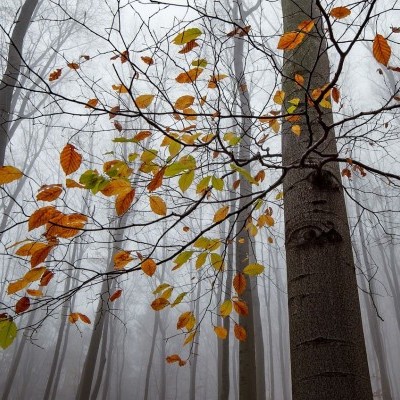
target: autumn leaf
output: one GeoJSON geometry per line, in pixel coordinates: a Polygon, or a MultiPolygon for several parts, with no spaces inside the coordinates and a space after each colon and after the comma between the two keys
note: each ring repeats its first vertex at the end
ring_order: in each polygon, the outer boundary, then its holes
{"type": "Polygon", "coordinates": [[[67,65],[70,69],[74,70],[78,70],[80,67],[78,63],[71,62],[73,63],[67,63],[67,65]]]}
{"type": "Polygon", "coordinates": [[[87,216],[79,213],[75,213],[67,215],[60,213],[59,215],[52,219],[47,222],[47,227],[46,237],[54,237],[69,238],[77,235],[80,231],[85,225],[87,221],[87,216]]]}
{"type": "Polygon", "coordinates": [[[142,56],[141,58],[143,62],[147,64],[148,65],[153,65],[154,63],[154,61],[152,57],[146,56],[142,56]]]}
{"type": "Polygon", "coordinates": [[[23,289],[31,283],[23,279],[21,279],[10,283],[7,288],[7,294],[10,295],[15,293],[23,289]]]}
{"type": "Polygon", "coordinates": [[[184,366],[186,363],[187,362],[183,360],[176,354],[172,354],[174,355],[167,356],[166,359],[167,363],[173,363],[177,362],[179,365],[180,366],[184,366]]]}
{"type": "Polygon", "coordinates": [[[30,256],[35,252],[38,250],[45,248],[48,244],[47,243],[39,242],[29,242],[17,249],[16,254],[16,255],[23,256],[30,256]]]}
{"type": "Polygon", "coordinates": [[[46,270],[42,276],[39,283],[39,286],[47,286],[52,278],[54,277],[54,273],[48,270],[46,270]]]}
{"type": "Polygon", "coordinates": [[[112,89],[117,92],[122,94],[124,93],[128,93],[129,91],[127,87],[125,85],[121,84],[115,84],[117,85],[112,85],[112,89]]]}
{"type": "Polygon", "coordinates": [[[45,185],[41,187],[36,197],[37,200],[50,202],[55,200],[59,197],[63,190],[61,184],[55,184],[51,185],[45,185]]]}
{"type": "Polygon", "coordinates": [[[242,294],[245,291],[247,283],[245,275],[242,273],[237,273],[234,278],[233,281],[233,286],[238,295],[242,294]]]}
{"type": "Polygon", "coordinates": [[[230,206],[225,206],[217,210],[217,211],[214,216],[213,220],[216,224],[217,223],[224,220],[228,214],[230,206]]]}
{"type": "Polygon", "coordinates": [[[114,269],[119,270],[124,268],[127,264],[133,260],[133,257],[132,257],[130,252],[125,250],[121,250],[121,251],[116,252],[113,257],[114,265],[114,269]]]}
{"type": "Polygon", "coordinates": [[[228,334],[228,330],[221,326],[215,326],[214,329],[214,331],[218,338],[222,339],[226,339],[226,338],[228,334]]]}
{"type": "Polygon", "coordinates": [[[313,20],[305,20],[298,25],[298,29],[303,32],[308,33],[312,30],[315,25],[315,21],[313,20]]]}
{"type": "Polygon", "coordinates": [[[229,316],[232,310],[232,300],[228,299],[224,301],[220,307],[220,313],[222,317],[224,317],[229,316]]]}
{"type": "Polygon", "coordinates": [[[273,99],[276,104],[281,105],[283,104],[285,97],[285,92],[278,89],[274,95],[273,99]]]}
{"type": "Polygon", "coordinates": [[[21,178],[23,174],[18,168],[11,166],[2,166],[4,167],[0,167],[0,185],[10,183],[21,178]]]}
{"type": "Polygon", "coordinates": [[[305,33],[301,32],[291,31],[293,32],[288,32],[283,34],[279,40],[277,48],[281,50],[290,50],[294,49],[300,45],[301,44],[305,37],[305,33]]]}
{"type": "Polygon", "coordinates": [[[63,149],[60,154],[60,163],[63,170],[66,175],[68,175],[74,172],[79,169],[80,166],[82,161],[82,155],[77,152],[75,146],[72,146],[74,145],[68,143],[63,149]]]}
{"type": "Polygon", "coordinates": [[[249,25],[247,26],[241,27],[237,27],[233,30],[226,34],[228,37],[232,37],[238,35],[239,37],[243,37],[247,35],[251,29],[251,26],[249,25]]]}
{"type": "Polygon", "coordinates": [[[167,207],[164,201],[161,197],[157,196],[150,196],[150,205],[151,209],[155,214],[165,216],[167,213],[167,207]]]}
{"type": "Polygon", "coordinates": [[[260,274],[263,273],[264,269],[265,269],[263,265],[256,263],[255,263],[247,265],[243,270],[243,274],[244,273],[250,276],[255,276],[260,274]]]}
{"type": "Polygon", "coordinates": [[[153,178],[147,186],[148,191],[151,192],[155,190],[161,186],[162,185],[162,181],[165,173],[166,168],[164,167],[163,167],[155,174],[153,178]]]}
{"type": "Polygon", "coordinates": [[[243,301],[239,300],[234,300],[233,303],[233,307],[237,314],[246,316],[247,314],[248,316],[248,308],[247,304],[243,301]]]}
{"type": "Polygon", "coordinates": [[[170,304],[168,300],[162,297],[160,297],[156,299],[151,303],[152,310],[159,311],[163,309],[169,305],[170,304]]]}
{"type": "Polygon", "coordinates": [[[217,88],[217,82],[218,82],[223,79],[224,79],[229,76],[225,74],[218,74],[211,77],[209,82],[208,84],[208,88],[217,88]]]}
{"type": "Polygon", "coordinates": [[[55,70],[49,74],[49,78],[48,79],[50,82],[56,80],[60,78],[58,77],[60,77],[62,73],[62,69],[57,69],[55,70]]]}
{"type": "Polygon", "coordinates": [[[391,48],[388,43],[386,39],[381,35],[377,34],[373,42],[373,54],[376,60],[380,63],[386,66],[387,66],[388,63],[391,56],[391,48]]]}
{"type": "Polygon", "coordinates": [[[27,294],[31,295],[29,296],[38,297],[42,297],[43,295],[43,294],[42,290],[36,289],[27,289],[27,294]]]}
{"type": "Polygon", "coordinates": [[[37,268],[34,268],[27,272],[22,279],[28,282],[29,283],[31,283],[40,279],[46,270],[46,267],[41,267],[37,268]]]}
{"type": "Polygon", "coordinates": [[[247,337],[247,333],[244,327],[238,324],[235,324],[234,329],[234,333],[236,338],[240,341],[246,341],[247,337]]]}
{"type": "Polygon", "coordinates": [[[199,45],[195,40],[193,40],[189,42],[177,53],[181,54],[185,54],[189,52],[195,48],[200,46],[199,45]]]}
{"type": "Polygon", "coordinates": [[[193,83],[200,75],[203,71],[203,69],[201,68],[193,68],[186,72],[184,72],[180,74],[176,77],[176,81],[179,83],[193,83]]]}
{"type": "Polygon", "coordinates": [[[121,297],[122,293],[122,289],[120,289],[116,291],[109,297],[109,301],[112,302],[114,302],[116,300],[120,297],[121,297]]]}
{"type": "Polygon", "coordinates": [[[305,81],[303,76],[299,74],[295,74],[295,82],[300,86],[304,86],[304,81],[305,81]]]}
{"type": "Polygon", "coordinates": [[[332,89],[332,97],[335,102],[335,103],[339,103],[340,99],[340,92],[339,90],[335,85],[332,89]]]}
{"type": "Polygon", "coordinates": [[[186,296],[187,292],[183,292],[179,294],[171,305],[171,307],[174,307],[182,302],[183,298],[186,296]]]}
{"type": "Polygon", "coordinates": [[[186,337],[183,343],[183,346],[187,345],[187,344],[192,342],[193,341],[195,336],[197,332],[196,331],[192,331],[194,332],[189,333],[186,337]]]}
{"type": "Polygon", "coordinates": [[[109,119],[115,118],[116,116],[120,111],[120,106],[118,105],[113,107],[109,110],[109,119]]]}
{"type": "Polygon", "coordinates": [[[144,273],[149,276],[153,276],[155,272],[157,267],[156,263],[153,259],[149,258],[147,259],[141,263],[141,268],[144,273]]]}
{"type": "Polygon", "coordinates": [[[85,323],[87,324],[91,324],[91,320],[85,315],[81,313],[77,313],[80,320],[85,323]]]}
{"type": "Polygon", "coordinates": [[[336,8],[332,8],[329,14],[334,18],[339,19],[345,18],[351,14],[351,10],[346,7],[334,7],[336,8]]]}
{"type": "Polygon", "coordinates": [[[132,189],[128,192],[125,192],[118,195],[115,202],[115,207],[117,215],[120,216],[127,212],[131,205],[135,196],[135,191],[136,190],[132,189]]]}
{"type": "Polygon", "coordinates": [[[189,323],[191,320],[193,316],[193,313],[189,311],[181,314],[178,319],[177,325],[177,329],[182,329],[186,327],[189,323]]]}
{"type": "Polygon", "coordinates": [[[132,189],[131,184],[128,179],[122,178],[118,178],[110,181],[101,191],[102,194],[106,196],[117,196],[121,194],[125,194],[131,191],[132,189]]]}
{"type": "Polygon", "coordinates": [[[15,339],[17,335],[17,328],[16,324],[12,320],[7,318],[8,319],[0,320],[0,348],[5,349],[11,345],[15,339]]]}
{"type": "Polygon", "coordinates": [[[176,101],[174,106],[175,106],[176,109],[181,110],[185,109],[189,107],[193,104],[195,99],[194,96],[186,95],[179,97],[176,101]]]}
{"type": "Polygon", "coordinates": [[[141,95],[136,98],[135,101],[136,104],[138,108],[143,109],[148,108],[152,102],[154,98],[154,95],[148,94],[144,94],[146,95],[141,95]]]}
{"type": "Polygon", "coordinates": [[[192,41],[199,37],[202,33],[202,31],[198,28],[192,28],[185,30],[177,35],[173,40],[172,42],[176,45],[182,45],[192,41]]]}
{"type": "Polygon", "coordinates": [[[20,314],[29,309],[30,305],[30,301],[29,297],[21,297],[23,298],[19,299],[15,306],[15,310],[16,314],[20,314]]]}
{"type": "Polygon", "coordinates": [[[291,127],[291,131],[297,136],[300,136],[301,132],[301,126],[299,125],[294,125],[291,127]]]}
{"type": "Polygon", "coordinates": [[[95,98],[88,100],[88,101],[85,106],[85,108],[95,108],[97,105],[99,101],[97,98],[95,98]]]}
{"type": "Polygon", "coordinates": [[[68,317],[69,322],[73,324],[77,322],[79,320],[79,316],[78,313],[71,313],[68,317]]]}

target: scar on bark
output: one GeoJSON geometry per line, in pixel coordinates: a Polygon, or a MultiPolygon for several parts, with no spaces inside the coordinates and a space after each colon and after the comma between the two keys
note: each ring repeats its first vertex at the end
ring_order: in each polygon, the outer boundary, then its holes
{"type": "Polygon", "coordinates": [[[339,233],[335,228],[334,224],[329,222],[325,223],[313,221],[309,221],[311,222],[307,225],[294,230],[289,236],[288,245],[297,247],[306,246],[316,245],[321,246],[327,244],[333,244],[342,241],[342,237],[339,233]]]}

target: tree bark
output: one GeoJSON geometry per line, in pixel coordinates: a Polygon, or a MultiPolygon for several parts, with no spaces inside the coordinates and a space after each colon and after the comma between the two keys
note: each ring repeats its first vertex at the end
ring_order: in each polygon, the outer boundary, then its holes
{"type": "MultiPolygon", "coordinates": [[[[334,130],[326,128],[333,122],[331,110],[308,106],[304,90],[296,85],[294,77],[297,72],[305,78],[304,87],[313,89],[322,87],[330,81],[329,64],[322,25],[319,21],[313,30],[297,49],[285,51],[283,71],[283,90],[286,94],[285,102],[293,98],[300,98],[301,102],[296,112],[305,112],[300,123],[302,131],[298,138],[291,131],[292,124],[285,120],[282,135],[283,164],[287,172],[283,186],[285,197],[285,232],[288,281],[291,360],[293,400],[364,400],[373,399],[368,368],[352,250],[339,168],[336,163],[327,164],[321,163],[327,155],[331,157],[337,153],[334,130]],[[315,144],[315,151],[310,152],[306,160],[310,168],[300,164],[304,154],[315,144]]],[[[295,31],[301,22],[312,19],[320,21],[322,17],[315,0],[296,1],[292,0],[282,0],[284,32],[295,31]]]]}
{"type": "Polygon", "coordinates": [[[34,12],[38,4],[38,0],[26,0],[21,9],[19,16],[12,33],[10,41],[7,59],[7,67],[0,83],[0,166],[4,165],[5,154],[7,145],[10,139],[9,132],[9,128],[11,115],[12,99],[14,90],[18,85],[18,80],[23,60],[22,53],[23,43],[34,12]]]}

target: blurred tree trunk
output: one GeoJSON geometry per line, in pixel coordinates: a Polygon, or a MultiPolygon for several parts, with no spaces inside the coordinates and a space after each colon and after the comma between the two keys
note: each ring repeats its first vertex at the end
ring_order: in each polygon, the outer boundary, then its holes
{"type": "Polygon", "coordinates": [[[11,35],[7,58],[7,65],[4,74],[0,83],[0,166],[4,165],[5,154],[7,145],[10,139],[9,131],[12,109],[12,102],[14,89],[18,86],[18,80],[23,62],[22,56],[22,52],[24,40],[33,15],[38,4],[38,0],[26,0],[21,8],[18,18],[11,35]]]}
{"type": "Polygon", "coordinates": [[[305,78],[304,86],[312,89],[319,88],[330,82],[329,62],[320,13],[315,0],[305,0],[300,3],[294,0],[282,0],[284,32],[295,31],[301,22],[312,19],[319,20],[312,32],[295,50],[284,51],[283,90],[286,94],[285,103],[294,97],[302,99],[296,112],[307,112],[307,121],[303,118],[300,123],[302,130],[299,138],[291,132],[291,123],[285,120],[283,124],[282,142],[283,164],[287,172],[284,180],[286,257],[287,258],[293,400],[337,400],[341,399],[372,400],[372,393],[366,354],[353,256],[340,173],[337,163],[323,164],[324,154],[330,157],[337,154],[334,131],[322,128],[333,123],[332,110],[309,107],[303,89],[296,85],[294,78],[296,72],[305,78]],[[315,167],[289,168],[300,163],[306,151],[315,144],[316,150],[309,153],[306,163],[312,162],[315,167]]]}

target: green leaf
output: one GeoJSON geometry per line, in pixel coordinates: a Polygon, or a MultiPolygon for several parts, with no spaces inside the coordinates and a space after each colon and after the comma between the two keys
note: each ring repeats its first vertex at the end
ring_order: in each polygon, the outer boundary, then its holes
{"type": "Polygon", "coordinates": [[[177,175],[181,173],[186,170],[187,170],[187,166],[183,163],[178,161],[169,165],[166,169],[164,175],[165,177],[169,177],[177,175]]]}
{"type": "Polygon", "coordinates": [[[206,67],[208,63],[206,59],[197,59],[191,62],[192,66],[205,68],[206,67]]]}
{"type": "Polygon", "coordinates": [[[256,263],[252,264],[250,264],[243,269],[243,273],[244,273],[250,276],[255,276],[260,274],[263,273],[263,272],[265,268],[263,265],[256,263]]]}
{"type": "Polygon", "coordinates": [[[183,193],[189,188],[193,181],[194,179],[195,173],[193,170],[181,175],[181,176],[178,182],[179,187],[183,193]]]}
{"type": "Polygon", "coordinates": [[[201,30],[197,28],[191,28],[182,32],[175,37],[172,42],[173,43],[177,45],[182,45],[194,40],[202,34],[201,30]]]}
{"type": "Polygon", "coordinates": [[[212,253],[210,254],[211,262],[212,266],[218,271],[223,269],[224,263],[223,259],[219,253],[212,253]]]}
{"type": "Polygon", "coordinates": [[[235,164],[231,163],[230,166],[232,169],[238,172],[248,181],[253,184],[259,185],[258,184],[258,183],[250,174],[245,168],[240,167],[235,164]]]}
{"type": "Polygon", "coordinates": [[[192,255],[193,253],[193,251],[184,251],[177,256],[174,261],[178,266],[182,265],[188,261],[192,255]]]}
{"type": "Polygon", "coordinates": [[[212,185],[216,190],[221,191],[222,191],[224,186],[224,182],[223,179],[213,176],[212,179],[212,185]]]}
{"type": "Polygon", "coordinates": [[[11,345],[15,339],[17,335],[17,327],[15,323],[11,320],[7,319],[5,320],[1,320],[0,323],[0,347],[4,349],[5,349],[11,345]]]}
{"type": "Polygon", "coordinates": [[[204,190],[209,186],[209,181],[210,183],[211,176],[207,176],[200,180],[200,182],[198,184],[196,189],[198,193],[202,192],[204,190]]]}
{"type": "Polygon", "coordinates": [[[181,303],[184,297],[186,296],[187,292],[184,292],[180,293],[171,305],[171,309],[172,308],[177,305],[181,303]]]}
{"type": "Polygon", "coordinates": [[[200,269],[204,264],[206,260],[208,254],[207,252],[204,252],[200,253],[196,260],[195,267],[196,269],[200,269]]]}

